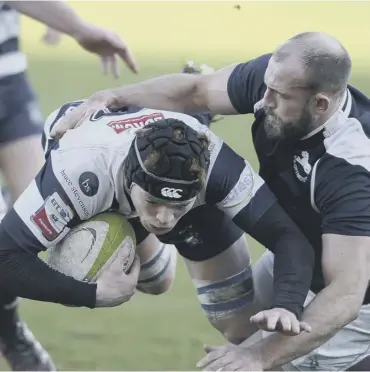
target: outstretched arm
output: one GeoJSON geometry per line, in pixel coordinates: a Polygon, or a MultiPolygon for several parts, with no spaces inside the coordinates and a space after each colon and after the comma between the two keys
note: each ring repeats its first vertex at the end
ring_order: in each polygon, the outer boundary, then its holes
{"type": "Polygon", "coordinates": [[[255,103],[262,99],[265,90],[264,79],[264,74],[267,67],[270,55],[264,55],[246,63],[236,64],[221,69],[211,74],[202,75],[180,74],[166,75],[135,84],[107,90],[96,92],[82,105],[76,110],[61,120],[60,124],[51,133],[52,137],[59,138],[69,129],[77,127],[94,112],[106,108],[117,108],[129,105],[186,113],[207,112],[215,114],[235,114],[253,113],[255,103]]]}

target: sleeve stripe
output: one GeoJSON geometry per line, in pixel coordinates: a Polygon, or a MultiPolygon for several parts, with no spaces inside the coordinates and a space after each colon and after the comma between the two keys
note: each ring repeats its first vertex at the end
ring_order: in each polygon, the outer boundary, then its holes
{"type": "Polygon", "coordinates": [[[229,217],[233,218],[242,209],[247,205],[254,196],[258,189],[263,185],[264,181],[258,176],[254,173],[250,165],[245,161],[245,168],[241,173],[237,183],[224,200],[216,205],[227,213],[229,217]]]}
{"type": "Polygon", "coordinates": [[[276,198],[264,182],[257,190],[254,196],[246,206],[240,210],[238,214],[236,214],[233,220],[238,226],[243,226],[243,230],[247,232],[253,227],[272,205],[276,202],[276,198]],[[248,222],[248,226],[246,226],[246,222],[248,222]]]}
{"type": "Polygon", "coordinates": [[[211,171],[207,185],[212,187],[210,192],[206,192],[205,200],[207,204],[209,203],[213,204],[218,203],[224,200],[237,183],[245,167],[245,160],[234,152],[226,143],[223,143],[220,151],[213,167],[211,171]]]}

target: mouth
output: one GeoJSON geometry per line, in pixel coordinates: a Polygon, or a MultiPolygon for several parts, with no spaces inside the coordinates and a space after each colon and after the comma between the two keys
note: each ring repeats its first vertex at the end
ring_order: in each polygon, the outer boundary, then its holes
{"type": "Polygon", "coordinates": [[[147,230],[148,230],[153,233],[159,235],[164,234],[172,230],[173,226],[171,227],[160,227],[153,225],[149,223],[147,223],[147,230]]]}

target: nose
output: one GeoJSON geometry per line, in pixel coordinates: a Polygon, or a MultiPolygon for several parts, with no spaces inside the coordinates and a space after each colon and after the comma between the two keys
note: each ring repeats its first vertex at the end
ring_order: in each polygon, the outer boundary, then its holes
{"type": "Polygon", "coordinates": [[[157,210],[156,218],[161,225],[166,226],[170,226],[173,221],[175,217],[173,211],[169,208],[165,206],[159,206],[157,210]]]}
{"type": "Polygon", "coordinates": [[[267,88],[264,94],[263,99],[263,106],[266,107],[273,109],[277,108],[276,107],[276,104],[274,94],[275,93],[268,88],[267,88]]]}

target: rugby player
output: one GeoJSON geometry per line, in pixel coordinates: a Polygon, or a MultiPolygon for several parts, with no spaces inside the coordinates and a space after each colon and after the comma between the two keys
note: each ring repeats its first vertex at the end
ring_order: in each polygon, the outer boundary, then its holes
{"type": "MultiPolygon", "coordinates": [[[[86,115],[100,107],[133,104],[183,112],[209,110],[214,113],[227,114],[254,114],[255,120],[252,126],[252,137],[260,164],[260,175],[277,197],[279,202],[309,240],[316,251],[315,269],[303,319],[312,326],[312,332],[289,338],[273,334],[249,348],[227,346],[215,349],[206,349],[210,353],[198,364],[202,368],[213,370],[269,370],[284,365],[285,370],[370,370],[370,291],[368,287],[370,272],[370,141],[370,104],[368,98],[349,83],[351,60],[347,50],[333,37],[319,32],[306,32],[291,38],[271,54],[263,55],[245,63],[234,64],[209,75],[201,76],[178,74],[161,77],[130,86],[98,92],[62,121],[53,135],[60,135],[68,128],[74,127],[86,115]]],[[[254,268],[256,295],[267,308],[271,302],[271,294],[273,255],[267,251],[254,268]]],[[[262,311],[253,321],[270,331],[262,311]]]]}
{"type": "MultiPolygon", "coordinates": [[[[39,109],[36,96],[28,80],[27,73],[27,61],[26,57],[19,47],[19,37],[20,29],[18,12],[26,15],[48,24],[73,37],[83,48],[100,56],[105,70],[111,69],[114,75],[118,76],[117,54],[125,61],[133,71],[136,71],[136,66],[126,44],[114,32],[97,27],[83,20],[65,2],[34,2],[13,1],[9,2],[0,2],[0,152],[0,167],[8,192],[6,204],[0,191],[0,220],[6,211],[8,204],[12,204],[24,190],[40,169],[44,161],[40,140],[43,124],[43,119],[39,109]]],[[[56,370],[50,357],[33,336],[24,322],[20,320],[17,310],[17,299],[1,291],[0,296],[0,351],[9,364],[12,370],[56,370]]]]}
{"type": "MultiPolygon", "coordinates": [[[[57,110],[48,117],[45,127],[44,143],[46,162],[41,171],[3,219],[0,226],[0,289],[21,297],[76,306],[95,307],[113,306],[126,301],[132,296],[137,279],[135,275],[128,277],[129,283],[123,291],[124,273],[109,274],[109,270],[94,283],[81,282],[56,271],[46,265],[36,254],[60,241],[72,227],[103,211],[116,210],[128,217],[135,229],[141,265],[138,287],[144,292],[158,294],[167,290],[173,277],[174,268],[171,259],[173,244],[184,258],[196,288],[201,306],[210,322],[226,336],[229,341],[240,343],[247,337],[249,318],[253,313],[253,282],[248,251],[243,235],[245,231],[275,253],[273,315],[285,321],[287,313],[299,319],[311,280],[314,257],[312,248],[304,236],[281,208],[265,183],[252,169],[250,165],[195,117],[178,113],[132,107],[111,111],[107,109],[95,113],[79,128],[70,132],[57,142],[49,136],[50,129],[57,125],[61,117],[79,106],[82,102],[72,102],[57,110]]],[[[291,324],[288,316],[289,332],[297,333],[310,330],[306,323],[291,324]]]]}

